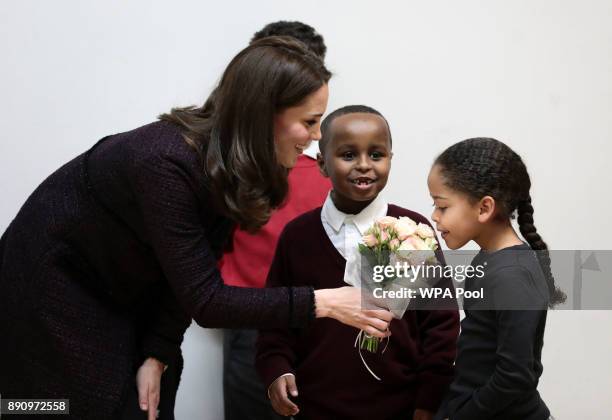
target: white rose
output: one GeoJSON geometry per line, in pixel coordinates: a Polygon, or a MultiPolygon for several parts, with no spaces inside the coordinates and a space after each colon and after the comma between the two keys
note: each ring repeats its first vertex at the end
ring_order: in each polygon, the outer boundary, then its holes
{"type": "Polygon", "coordinates": [[[400,246],[399,245],[398,251],[412,251],[416,250],[416,249],[412,243],[411,241],[403,241],[400,246]]]}
{"type": "Polygon", "coordinates": [[[416,230],[417,235],[424,239],[429,238],[433,238],[434,236],[434,232],[432,228],[428,225],[423,223],[419,223],[416,230]]]}
{"type": "Polygon", "coordinates": [[[417,226],[415,222],[411,219],[407,217],[400,217],[398,221],[397,221],[395,225],[395,229],[398,235],[398,238],[403,241],[412,235],[417,231],[417,226]]]}
{"type": "Polygon", "coordinates": [[[429,246],[427,245],[423,239],[416,237],[412,237],[408,240],[411,241],[416,250],[422,251],[426,250],[430,250],[429,246]]]}
{"type": "Polygon", "coordinates": [[[427,245],[429,249],[434,250],[435,250],[438,248],[438,244],[435,238],[433,237],[429,237],[424,240],[425,244],[427,245]]]}
{"type": "Polygon", "coordinates": [[[395,217],[389,216],[384,216],[376,221],[376,225],[382,230],[392,227],[396,224],[397,220],[395,217]]]}

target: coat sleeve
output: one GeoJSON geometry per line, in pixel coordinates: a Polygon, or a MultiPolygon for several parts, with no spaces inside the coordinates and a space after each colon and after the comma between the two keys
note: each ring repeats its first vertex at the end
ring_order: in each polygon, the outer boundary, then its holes
{"type": "MultiPolygon", "coordinates": [[[[295,374],[294,367],[296,360],[295,346],[297,339],[297,331],[289,327],[289,323],[287,319],[285,328],[278,328],[260,329],[256,345],[257,349],[255,367],[267,389],[279,376],[288,373],[295,374]]],[[[268,274],[266,286],[272,288],[289,286],[292,275],[287,252],[287,233],[286,229],[280,236],[272,263],[268,274]]],[[[288,312],[285,317],[289,316],[288,312]]]]}
{"type": "Polygon", "coordinates": [[[143,337],[141,345],[142,356],[143,360],[149,357],[153,357],[165,364],[168,365],[179,358],[181,354],[180,348],[184,337],[184,333],[191,323],[191,318],[183,311],[169,287],[163,289],[158,312],[153,314],[147,329],[143,337]]]}
{"type": "MultiPolygon", "coordinates": [[[[196,183],[193,179],[193,169],[179,158],[165,155],[152,155],[135,163],[131,180],[135,198],[144,222],[146,233],[157,260],[168,282],[171,293],[183,312],[202,327],[217,328],[249,328],[287,326],[287,313],[291,312],[290,320],[297,326],[305,325],[312,317],[314,305],[314,291],[308,287],[292,288],[253,289],[225,286],[216,267],[217,263],[207,239],[202,207],[201,193],[195,190],[196,183]]],[[[173,324],[184,331],[185,321],[181,316],[177,316],[173,324]]],[[[173,318],[174,314],[159,322],[160,326],[173,318]]],[[[170,313],[177,312],[175,307],[170,313]]]]}

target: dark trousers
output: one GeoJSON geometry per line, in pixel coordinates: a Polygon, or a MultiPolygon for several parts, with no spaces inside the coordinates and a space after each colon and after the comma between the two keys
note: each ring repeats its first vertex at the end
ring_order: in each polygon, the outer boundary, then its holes
{"type": "Polygon", "coordinates": [[[226,329],[224,333],[224,363],[223,376],[225,420],[278,420],[283,418],[274,412],[267,396],[267,391],[256,372],[254,367],[255,355],[255,344],[257,336],[257,330],[238,329],[234,330],[226,329]]]}

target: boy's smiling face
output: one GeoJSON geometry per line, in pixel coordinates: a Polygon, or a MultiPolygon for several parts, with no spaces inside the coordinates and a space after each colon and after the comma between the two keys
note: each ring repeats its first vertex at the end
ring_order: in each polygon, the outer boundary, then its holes
{"type": "Polygon", "coordinates": [[[322,175],[330,177],[333,187],[332,198],[336,207],[344,213],[353,214],[358,213],[374,200],[387,183],[391,165],[392,152],[390,135],[386,121],[379,115],[368,113],[351,113],[336,117],[329,128],[328,141],[321,153],[318,160],[322,175]]]}

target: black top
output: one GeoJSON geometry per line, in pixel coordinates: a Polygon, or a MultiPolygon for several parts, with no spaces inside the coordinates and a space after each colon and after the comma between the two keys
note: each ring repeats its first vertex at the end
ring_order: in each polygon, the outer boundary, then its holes
{"type": "Polygon", "coordinates": [[[461,324],[461,333],[458,344],[458,357],[456,363],[456,377],[451,386],[448,408],[451,420],[507,419],[512,420],[546,420],[551,414],[536,389],[543,370],[541,359],[548,301],[548,291],[545,278],[535,254],[528,245],[523,244],[489,253],[482,251],[472,261],[472,266],[483,265],[485,274],[482,278],[473,277],[465,281],[465,290],[484,290],[484,303],[475,299],[464,302],[465,316],[461,324]]]}

